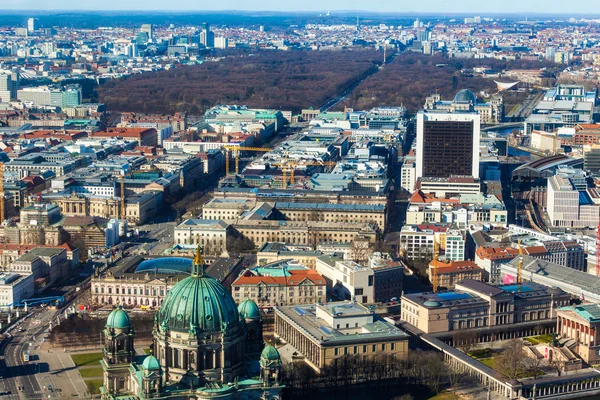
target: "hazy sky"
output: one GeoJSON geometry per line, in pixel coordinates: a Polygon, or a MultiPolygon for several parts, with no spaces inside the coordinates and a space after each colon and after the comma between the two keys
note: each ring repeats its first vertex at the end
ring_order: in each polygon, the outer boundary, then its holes
{"type": "Polygon", "coordinates": [[[596,0],[494,0],[428,0],[424,1],[412,0],[377,0],[371,1],[349,0],[224,0],[218,1],[196,0],[178,0],[174,1],[156,0],[0,0],[0,9],[43,10],[55,9],[60,10],[191,10],[195,11],[210,10],[278,10],[285,11],[346,10],[362,10],[378,12],[392,12],[479,13],[555,13],[568,15],[575,14],[600,14],[600,2],[596,0]]]}

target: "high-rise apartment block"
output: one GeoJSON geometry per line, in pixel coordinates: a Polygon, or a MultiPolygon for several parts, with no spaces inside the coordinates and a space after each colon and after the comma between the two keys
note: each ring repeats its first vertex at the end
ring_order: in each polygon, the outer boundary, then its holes
{"type": "Polygon", "coordinates": [[[141,33],[145,33],[150,41],[152,41],[154,38],[153,24],[143,24],[141,27],[140,31],[141,33]]]}
{"type": "Polygon", "coordinates": [[[19,83],[19,77],[18,73],[9,71],[0,71],[0,103],[6,103],[12,100],[15,100],[17,96],[17,91],[19,83]]]}
{"type": "Polygon", "coordinates": [[[596,227],[600,218],[600,207],[592,200],[598,196],[596,189],[587,187],[583,171],[565,171],[548,178],[547,195],[547,212],[552,226],[572,228],[591,227],[596,227]]]}
{"type": "Polygon", "coordinates": [[[52,86],[29,87],[18,90],[17,97],[21,102],[29,102],[35,106],[47,106],[65,108],[79,106],[82,102],[82,93],[80,85],[68,85],[63,88],[52,86]]]}
{"type": "Polygon", "coordinates": [[[215,47],[215,39],[214,34],[210,29],[209,23],[203,22],[200,34],[200,43],[206,47],[207,48],[211,48],[215,47]]]}
{"type": "Polygon", "coordinates": [[[447,178],[453,176],[469,176],[479,178],[480,116],[474,112],[437,112],[433,110],[418,112],[417,119],[417,151],[416,178],[447,178]]]}
{"type": "Polygon", "coordinates": [[[39,23],[38,19],[34,18],[29,18],[28,21],[27,25],[27,29],[28,33],[31,33],[37,31],[39,28],[39,23]]]}
{"type": "Polygon", "coordinates": [[[224,49],[228,48],[229,44],[228,38],[224,37],[216,37],[215,40],[215,46],[213,47],[220,49],[224,49]]]}

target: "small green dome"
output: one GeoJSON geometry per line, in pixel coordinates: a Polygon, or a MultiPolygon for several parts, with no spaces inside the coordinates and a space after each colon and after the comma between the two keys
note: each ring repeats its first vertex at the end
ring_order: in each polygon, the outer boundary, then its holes
{"type": "Polygon", "coordinates": [[[106,323],[106,328],[121,329],[126,329],[131,327],[131,321],[129,316],[127,312],[120,307],[118,307],[111,312],[108,317],[106,323]]]}
{"type": "Polygon", "coordinates": [[[260,312],[258,307],[254,301],[250,299],[246,299],[238,305],[238,311],[241,319],[260,319],[260,312]]]}
{"type": "Polygon", "coordinates": [[[157,358],[150,354],[144,360],[142,364],[142,367],[146,370],[160,370],[161,368],[160,364],[157,358]]]}
{"type": "Polygon", "coordinates": [[[280,355],[278,351],[275,347],[268,343],[263,350],[260,357],[260,362],[261,366],[265,367],[277,365],[281,365],[281,360],[280,355]]]}
{"type": "Polygon", "coordinates": [[[158,321],[161,326],[170,330],[193,333],[222,331],[228,327],[238,326],[240,322],[237,306],[231,295],[220,282],[211,277],[199,274],[194,274],[176,284],[168,293],[158,313],[158,321]]]}

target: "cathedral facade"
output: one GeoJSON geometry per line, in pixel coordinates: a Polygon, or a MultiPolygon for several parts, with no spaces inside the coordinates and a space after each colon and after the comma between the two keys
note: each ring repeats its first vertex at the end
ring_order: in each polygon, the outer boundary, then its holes
{"type": "Polygon", "coordinates": [[[134,342],[135,332],[128,314],[122,308],[116,308],[108,316],[104,331],[105,345],[103,352],[104,386],[100,389],[104,400],[128,399],[159,399],[280,400],[283,386],[280,382],[281,359],[276,349],[269,344],[264,347],[258,360],[251,357],[262,347],[262,323],[256,305],[247,300],[238,307],[229,293],[218,281],[203,274],[204,264],[200,250],[198,250],[191,276],[182,280],[171,289],[155,316],[153,335],[152,354],[141,358],[135,356],[134,342]]]}

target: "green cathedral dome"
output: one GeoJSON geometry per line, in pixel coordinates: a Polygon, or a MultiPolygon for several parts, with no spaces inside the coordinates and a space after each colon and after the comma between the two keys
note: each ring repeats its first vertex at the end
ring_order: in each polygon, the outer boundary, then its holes
{"type": "Polygon", "coordinates": [[[118,329],[126,329],[131,327],[131,321],[129,316],[127,312],[122,309],[121,307],[117,307],[110,313],[107,319],[105,327],[111,329],[109,328],[118,329]]]}
{"type": "Polygon", "coordinates": [[[158,321],[161,326],[170,330],[193,333],[221,331],[239,324],[239,313],[235,302],[230,294],[222,284],[214,278],[204,275],[203,270],[203,260],[199,249],[192,269],[192,275],[177,283],[168,293],[158,313],[158,321]]]}
{"type": "Polygon", "coordinates": [[[152,371],[155,370],[160,370],[161,368],[160,364],[157,358],[150,354],[144,360],[142,364],[142,367],[146,370],[152,371]]]}
{"type": "Polygon", "coordinates": [[[260,319],[260,312],[258,307],[254,301],[250,299],[245,299],[238,307],[238,311],[241,318],[246,319],[260,319]]]}
{"type": "Polygon", "coordinates": [[[280,355],[278,351],[274,346],[270,344],[266,344],[266,345],[262,352],[260,356],[260,365],[264,367],[275,366],[281,365],[281,360],[280,355]]]}

